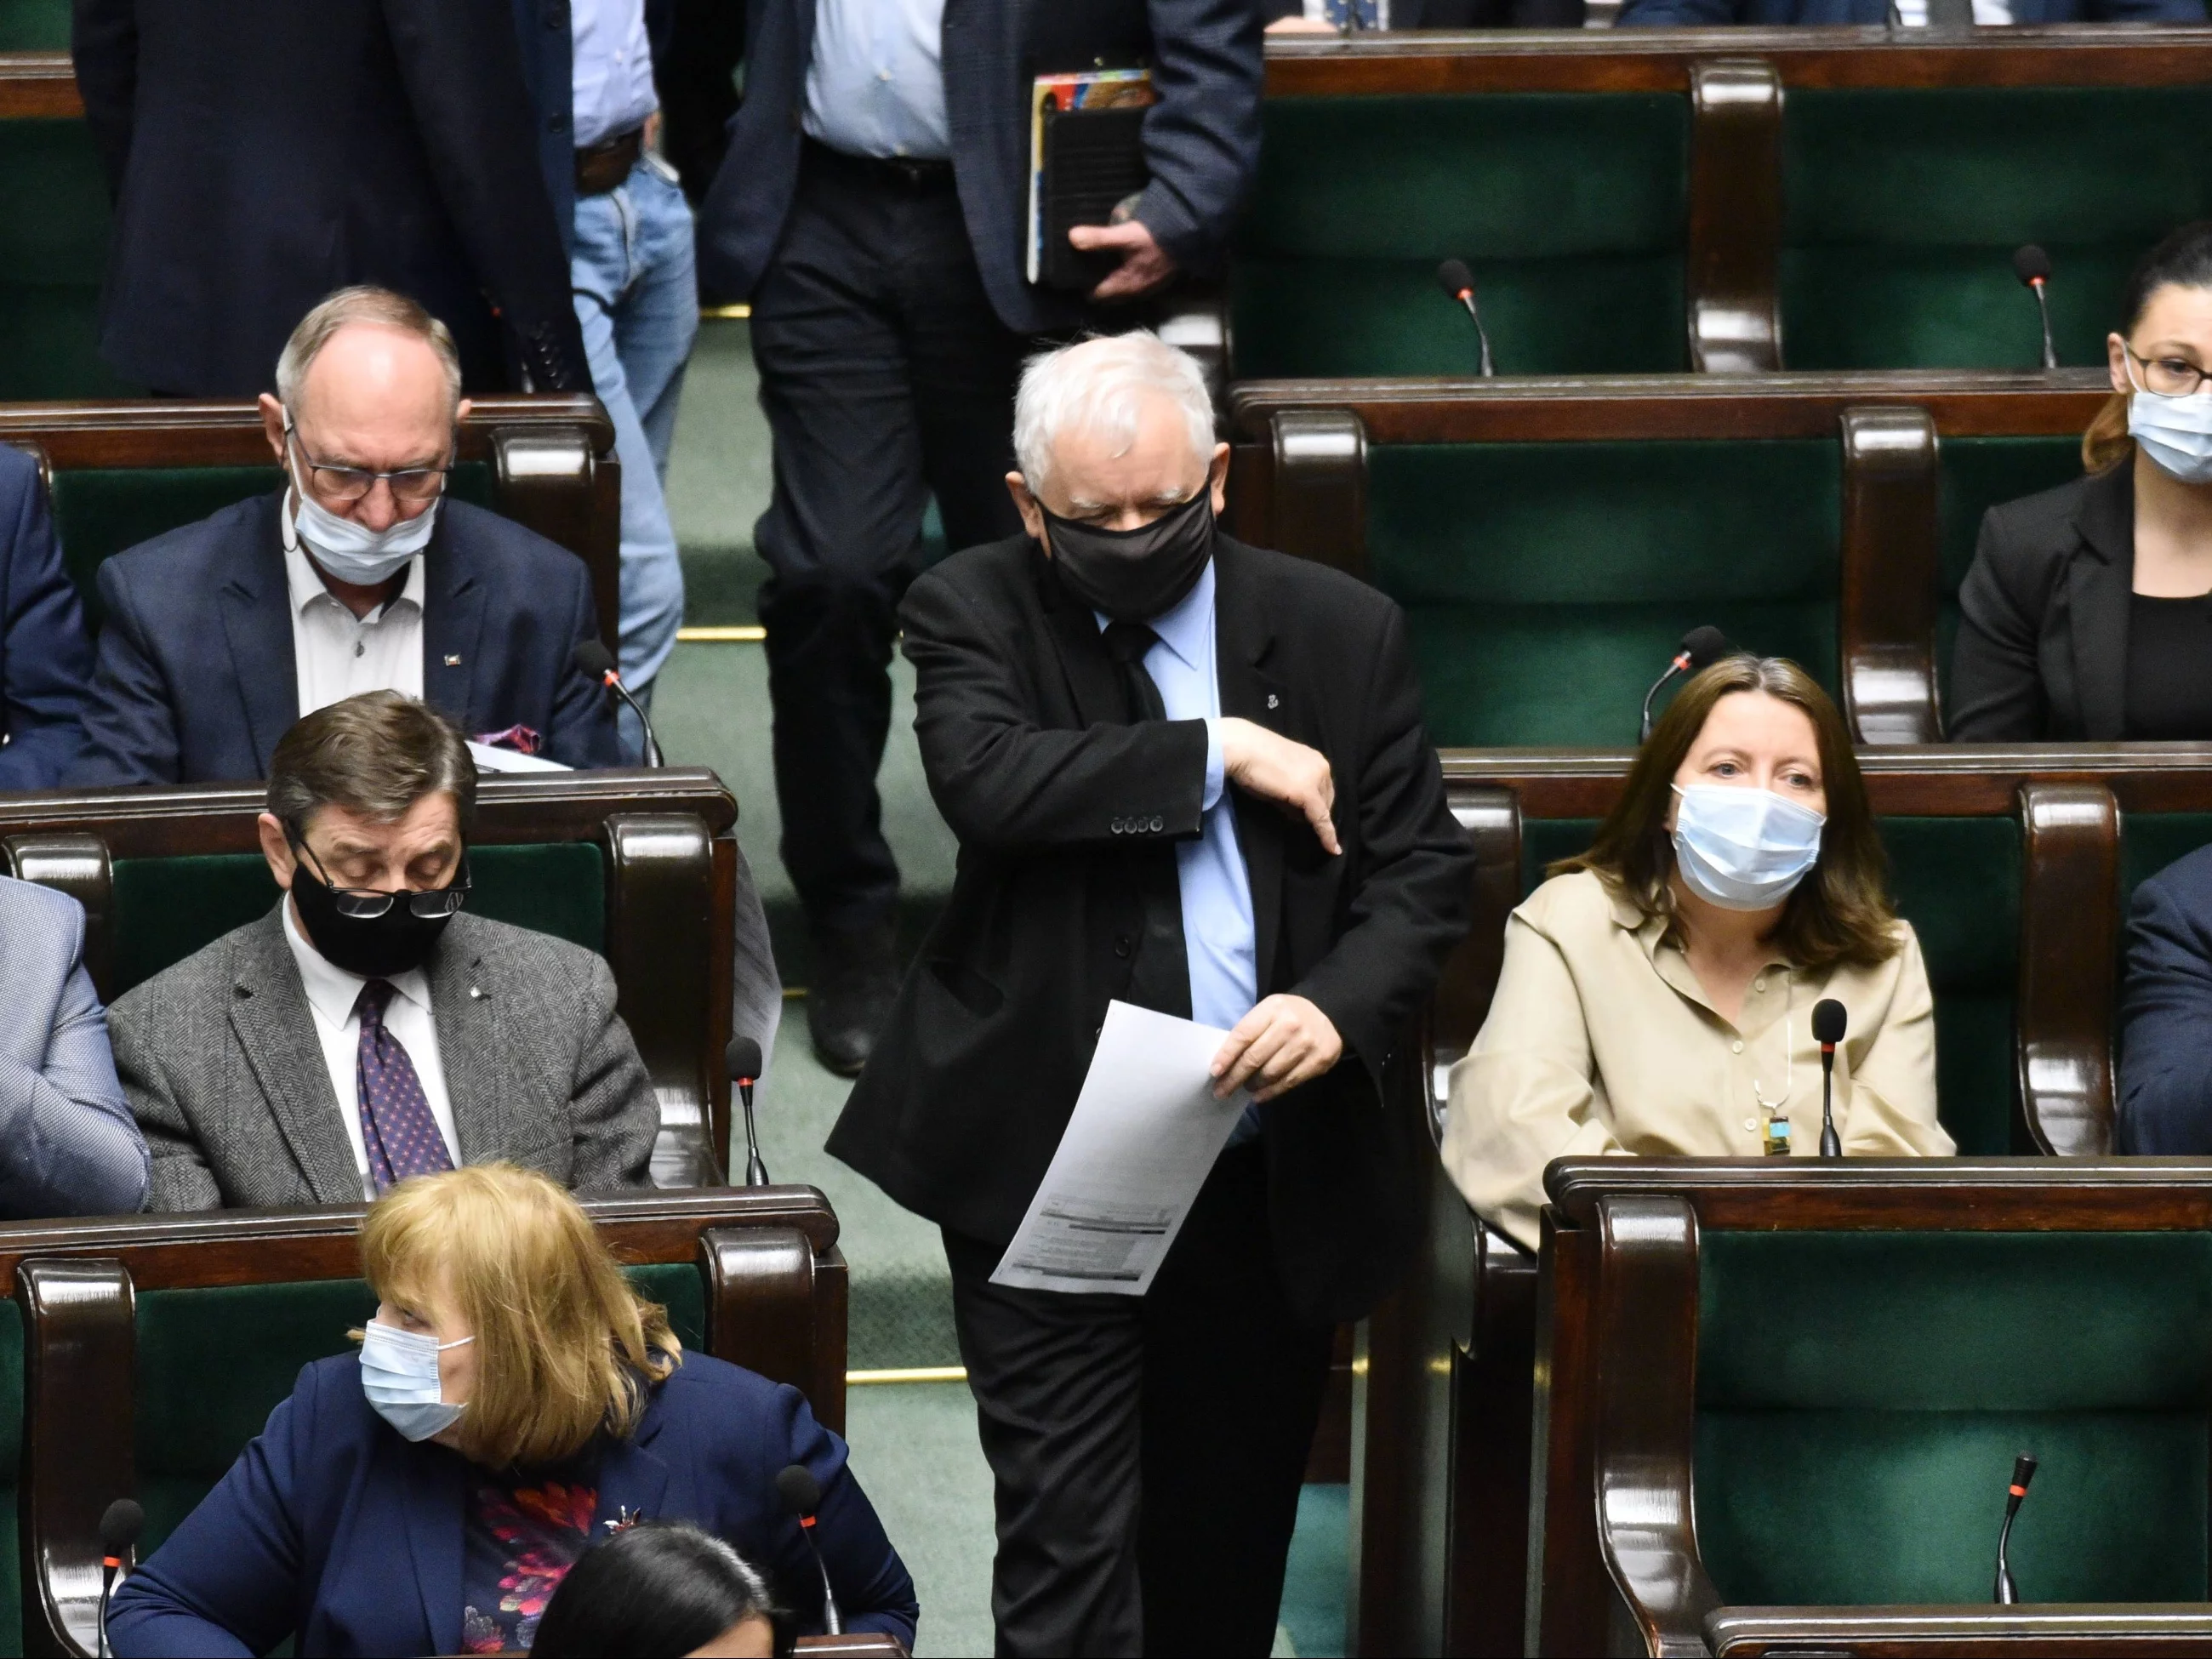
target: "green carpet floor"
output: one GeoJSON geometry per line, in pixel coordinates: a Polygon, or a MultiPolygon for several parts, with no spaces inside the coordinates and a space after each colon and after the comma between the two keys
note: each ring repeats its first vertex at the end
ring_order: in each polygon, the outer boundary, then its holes
{"type": "MultiPolygon", "coordinates": [[[[990,1486],[966,1389],[955,1383],[855,1386],[848,1406],[853,1465],[916,1579],[923,1611],[917,1655],[984,1655],[992,1650],[988,1592],[993,1538],[990,1486]]],[[[851,1366],[865,1370],[957,1364],[947,1269],[934,1227],[904,1211],[821,1149],[850,1086],[816,1065],[805,1036],[803,1003],[793,997],[757,1103],[763,1154],[774,1179],[818,1186],[837,1210],[852,1276],[851,1366]]],[[[687,581],[687,623],[697,626],[752,624],[762,567],[752,550],[752,528],[769,492],[769,446],[743,323],[704,324],[687,382],[668,486],[687,581]]],[[[789,992],[804,986],[809,957],[792,889],[777,854],[781,824],[774,795],[765,666],[757,644],[682,643],[655,686],[654,721],[671,763],[713,766],[740,802],[738,833],[763,894],[789,992]]],[[[903,871],[902,936],[915,939],[951,889],[956,844],[929,800],[912,733],[911,672],[899,659],[891,738],[879,778],[885,832],[903,871]]],[[[1347,1489],[1317,1486],[1304,1492],[1275,1652],[1333,1656],[1344,1652],[1347,1489]]]]}

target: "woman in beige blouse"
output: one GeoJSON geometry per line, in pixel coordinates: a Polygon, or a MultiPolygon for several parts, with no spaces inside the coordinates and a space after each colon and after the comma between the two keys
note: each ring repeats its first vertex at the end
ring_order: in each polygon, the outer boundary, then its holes
{"type": "Polygon", "coordinates": [[[1503,970],[1487,1019],[1471,1051],[1453,1070],[1443,1157],[1454,1180],[1476,1212],[1527,1247],[1536,1246],[1544,1168],[1555,1158],[1597,1155],[1817,1156],[1821,1123],[1821,1064],[1809,1021],[1814,1003],[1832,997],[1848,1011],[1848,1031],[1834,1058],[1834,1118],[1846,1156],[1948,1156],[1954,1146],[1936,1120],[1933,1005],[1917,937],[1888,904],[1883,853],[1845,729],[1828,696],[1792,662],[1738,655],[1712,665],[1688,682],[1648,739],[1589,853],[1563,862],[1508,921],[1503,970]]]}

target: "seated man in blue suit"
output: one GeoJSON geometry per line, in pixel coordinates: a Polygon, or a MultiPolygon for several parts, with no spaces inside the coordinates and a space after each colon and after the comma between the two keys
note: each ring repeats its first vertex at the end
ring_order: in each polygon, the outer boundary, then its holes
{"type": "Polygon", "coordinates": [[[1956,21],[1981,26],[2039,25],[2081,21],[2203,24],[2208,17],[2204,0],[1625,0],[1616,26],[1799,25],[1883,25],[1894,20],[1908,27],[1956,21]],[[1955,15],[1947,15],[1947,6],[1956,8],[1955,15]]]}
{"type": "Polygon", "coordinates": [[[2212,1155],[2212,845],[2181,858],[2137,887],[2130,905],[2126,933],[2116,1151],[2138,1154],[2212,1155]]]}
{"type": "Polygon", "coordinates": [[[76,782],[120,785],[264,778],[277,741],[301,715],[362,690],[394,690],[429,702],[474,737],[529,733],[508,742],[570,767],[620,765],[615,723],[603,688],[573,664],[574,647],[599,635],[586,567],[573,554],[515,523],[444,495],[460,416],[460,362],[447,330],[412,301],[385,290],[356,287],[330,296],[296,327],[276,367],[277,396],[260,398],[267,436],[289,485],[155,538],[102,563],[98,581],[106,614],[76,782]]]}
{"type": "Polygon", "coordinates": [[[35,460],[23,451],[0,444],[0,792],[49,787],[60,783],[81,751],[82,716],[93,656],[78,596],[65,572],[35,460]]]}

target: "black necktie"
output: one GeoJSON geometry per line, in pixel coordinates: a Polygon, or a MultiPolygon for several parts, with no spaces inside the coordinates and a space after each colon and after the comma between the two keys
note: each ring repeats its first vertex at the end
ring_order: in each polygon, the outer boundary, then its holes
{"type": "Polygon", "coordinates": [[[1103,635],[1108,652],[1121,666],[1130,722],[1165,720],[1164,705],[1158,688],[1144,665],[1144,657],[1159,636],[1149,627],[1141,623],[1115,622],[1108,623],[1103,635]]]}

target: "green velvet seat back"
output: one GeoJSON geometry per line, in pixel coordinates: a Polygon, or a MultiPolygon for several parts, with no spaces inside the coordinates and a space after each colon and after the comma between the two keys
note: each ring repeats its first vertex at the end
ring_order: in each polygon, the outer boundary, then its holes
{"type": "MultiPolygon", "coordinates": [[[[115,915],[112,959],[117,996],[231,931],[268,913],[278,891],[258,854],[118,860],[114,863],[115,915]]],[[[577,842],[478,847],[470,854],[474,888],[466,907],[471,913],[555,935],[594,951],[605,950],[605,860],[596,842],[577,842]]]]}
{"type": "Polygon", "coordinates": [[[2034,368],[2041,359],[2037,309],[2012,272],[2009,255],[2021,243],[2041,243],[2055,261],[2049,297],[2061,362],[2101,365],[2129,269],[2167,230],[2212,211],[2212,153],[2183,137],[2212,127],[2212,88],[1983,88],[1929,90],[1790,90],[1784,120],[1784,222],[1779,279],[1784,362],[1794,370],[1946,367],[2034,368]]]}
{"type": "MultiPolygon", "coordinates": [[[[110,211],[105,179],[84,122],[67,119],[0,119],[0,401],[132,396],[139,391],[118,378],[97,356],[99,299],[109,233],[110,211]]],[[[15,42],[51,28],[46,5],[9,0],[0,14],[0,49],[23,49],[15,42]]]]}
{"type": "MultiPolygon", "coordinates": [[[[1881,821],[1899,912],[1913,927],[1921,944],[1936,1008],[1938,1115],[1964,1155],[2004,1156],[2017,1150],[2014,1098],[2014,1023],[2022,854],[2019,828],[2013,817],[1892,817],[1881,821]]],[[[1522,824],[1522,887],[1532,891],[1550,863],[1585,851],[1597,827],[1594,820],[1527,820],[1522,824]]]]}
{"type": "Polygon", "coordinates": [[[1950,669],[1958,624],[1958,592],[1972,562],[1984,515],[1990,507],[2064,484],[2081,477],[2079,436],[1944,436],[1940,444],[1939,502],[1941,553],[1937,662],[1944,708],[1949,708],[1950,669]]]}
{"type": "Polygon", "coordinates": [[[0,9],[0,52],[69,52],[70,46],[70,6],[68,0],[10,0],[0,9]]]}
{"type": "MultiPolygon", "coordinates": [[[[103,619],[96,587],[98,567],[105,559],[166,532],[198,521],[233,503],[276,490],[283,480],[272,459],[269,465],[191,468],[96,468],[58,470],[54,475],[52,507],[68,570],[87,607],[88,623],[96,629],[103,619]]],[[[467,461],[454,467],[449,487],[456,498],[489,507],[494,481],[489,465],[467,461]]],[[[0,122],[0,137],[4,137],[9,124],[0,122]]]]}
{"type": "Polygon", "coordinates": [[[2207,1406],[2212,1395],[2212,1234],[1705,1232],[1701,1238],[1695,1481],[1698,1534],[1704,1561],[1724,1603],[1790,1605],[1987,1602],[2013,1455],[2029,1451],[2041,1464],[2013,1534],[2009,1558],[2026,1601],[2190,1601],[2207,1599],[2207,1406]]]}
{"type": "Polygon", "coordinates": [[[1407,609],[1431,737],[1441,745],[1607,744],[1634,742],[1641,696],[1692,628],[1711,623],[1746,649],[1796,659],[1832,691],[1836,682],[1840,446],[1832,440],[1379,445],[1370,448],[1368,538],[1374,581],[1407,609]]]}
{"type": "Polygon", "coordinates": [[[1680,94],[1498,94],[1440,97],[1268,98],[1262,105],[1263,138],[1258,176],[1231,264],[1234,370],[1239,377],[1474,374],[1480,361],[1472,325],[1437,285],[1437,264],[1454,256],[1469,262],[1500,374],[1656,373],[1686,369],[1682,277],[1689,106],[1680,94]]]}
{"type": "MultiPolygon", "coordinates": [[[[376,1303],[363,1281],[352,1279],[141,1291],[138,1295],[137,1466],[148,1523],[141,1558],[160,1545],[223,1475],[278,1404],[289,1395],[304,1365],[352,1348],[347,1334],[372,1315],[376,1303]]],[[[705,1309],[702,1281],[695,1264],[669,1263],[633,1268],[632,1278],[642,1294],[667,1307],[672,1328],[689,1352],[703,1350],[705,1309]]]]}
{"type": "Polygon", "coordinates": [[[2136,887],[2178,860],[2212,842],[2212,814],[2187,812],[2163,813],[2130,811],[2122,814],[2121,906],[2124,918],[2136,887]]]}

